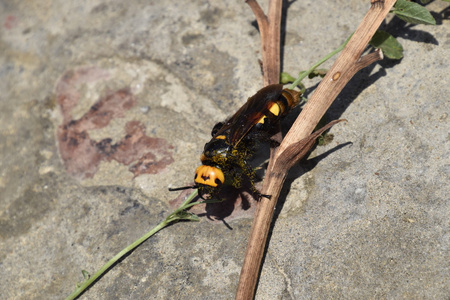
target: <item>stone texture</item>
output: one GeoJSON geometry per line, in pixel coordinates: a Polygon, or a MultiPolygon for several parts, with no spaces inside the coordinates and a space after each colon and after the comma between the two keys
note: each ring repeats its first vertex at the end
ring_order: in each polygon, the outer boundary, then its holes
{"type": "MultiPolygon", "coordinates": [[[[10,1],[0,2],[0,264],[0,299],[61,299],[69,295],[81,279],[82,268],[93,273],[118,252],[161,221],[172,209],[177,194],[167,192],[167,187],[189,184],[199,160],[199,156],[214,124],[232,114],[244,101],[261,87],[259,35],[250,8],[242,1],[99,1],[10,1]]],[[[437,20],[438,26],[407,26],[397,19],[389,18],[383,26],[403,43],[405,56],[400,63],[386,60],[361,71],[342,92],[328,113],[329,119],[345,118],[350,122],[336,125],[330,132],[335,136],[331,143],[316,148],[308,163],[291,171],[278,211],[255,299],[446,299],[450,296],[449,107],[449,38],[448,3],[436,1],[427,6],[437,20]]],[[[232,230],[220,222],[210,222],[204,215],[199,223],[177,223],[152,237],[102,277],[81,299],[234,299],[252,217],[251,210],[236,212],[224,220],[232,230]]],[[[341,44],[358,25],[369,6],[368,1],[294,1],[287,7],[282,68],[295,75],[341,44]]],[[[317,81],[306,82],[310,96],[317,81]]],[[[288,116],[286,126],[296,117],[288,116]]]]}

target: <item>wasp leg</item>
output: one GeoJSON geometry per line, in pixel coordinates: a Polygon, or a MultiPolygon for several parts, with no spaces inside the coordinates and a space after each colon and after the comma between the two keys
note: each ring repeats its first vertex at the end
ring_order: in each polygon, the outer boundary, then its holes
{"type": "Polygon", "coordinates": [[[255,199],[259,201],[260,199],[264,197],[264,198],[271,199],[271,195],[263,194],[256,188],[253,182],[253,181],[250,180],[251,190],[251,192],[255,198],[255,199]]]}
{"type": "Polygon", "coordinates": [[[244,174],[250,185],[251,192],[253,195],[257,200],[261,199],[263,197],[270,199],[271,195],[262,194],[255,186],[255,180],[257,177],[257,175],[254,168],[252,168],[245,160],[241,166],[241,167],[244,172],[244,174]]]}
{"type": "Polygon", "coordinates": [[[259,199],[264,198],[262,197],[269,199],[270,200],[272,196],[270,195],[263,194],[259,193],[259,195],[258,193],[259,199]]]}
{"type": "MultiPolygon", "coordinates": [[[[267,165],[269,163],[270,159],[267,159],[253,169],[255,172],[263,169],[265,165],[267,165]]],[[[260,179],[259,176],[258,179],[260,179]]]]}

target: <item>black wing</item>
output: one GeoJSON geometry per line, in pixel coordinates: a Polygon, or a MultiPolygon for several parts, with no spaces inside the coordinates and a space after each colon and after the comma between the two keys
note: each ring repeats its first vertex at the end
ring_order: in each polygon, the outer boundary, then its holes
{"type": "Polygon", "coordinates": [[[229,144],[235,147],[263,117],[271,114],[269,110],[272,103],[279,99],[282,94],[283,88],[283,84],[274,84],[263,88],[257,92],[254,96],[250,97],[244,105],[227,121],[223,125],[215,134],[213,138],[220,136],[225,136],[229,144]]]}

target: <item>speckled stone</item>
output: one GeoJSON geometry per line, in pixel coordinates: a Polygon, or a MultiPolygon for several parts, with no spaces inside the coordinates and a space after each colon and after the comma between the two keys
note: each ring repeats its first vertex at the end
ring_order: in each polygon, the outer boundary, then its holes
{"type": "MultiPolygon", "coordinates": [[[[261,87],[259,34],[250,8],[242,1],[60,1],[56,0],[24,1],[0,1],[0,299],[65,299],[82,279],[81,269],[93,273],[118,252],[161,221],[173,208],[170,203],[179,194],[167,192],[167,187],[189,184],[213,125],[229,116],[261,87]],[[125,110],[105,98],[126,91],[129,103],[125,110]],[[67,141],[68,152],[61,152],[64,133],[72,126],[77,138],[67,141]],[[89,172],[71,172],[68,161],[91,168],[89,172]]],[[[333,141],[314,150],[308,163],[291,170],[278,209],[255,299],[448,299],[450,294],[449,107],[450,83],[448,2],[434,1],[427,6],[437,21],[438,26],[408,25],[390,17],[383,26],[401,41],[405,51],[401,62],[386,60],[358,72],[328,112],[328,119],[344,118],[349,121],[332,127],[333,141]]],[[[204,215],[198,223],[178,223],[157,234],[116,265],[79,299],[234,299],[250,227],[252,209],[222,222],[210,222],[204,215]]],[[[295,75],[341,44],[353,32],[369,7],[369,1],[305,1],[289,1],[284,31],[283,70],[295,75]]],[[[317,81],[306,81],[309,96],[317,81]]],[[[296,116],[289,116],[286,125],[296,116]]]]}

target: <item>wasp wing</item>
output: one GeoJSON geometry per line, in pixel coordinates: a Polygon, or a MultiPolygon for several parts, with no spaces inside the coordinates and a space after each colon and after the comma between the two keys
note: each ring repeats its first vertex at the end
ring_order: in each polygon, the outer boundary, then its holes
{"type": "Polygon", "coordinates": [[[274,84],[263,88],[257,92],[254,96],[250,97],[244,105],[227,121],[223,125],[212,138],[215,138],[222,135],[227,137],[228,143],[233,146],[236,146],[248,133],[261,119],[270,114],[270,106],[274,100],[278,99],[282,93],[283,89],[283,85],[279,84],[274,84]]]}

